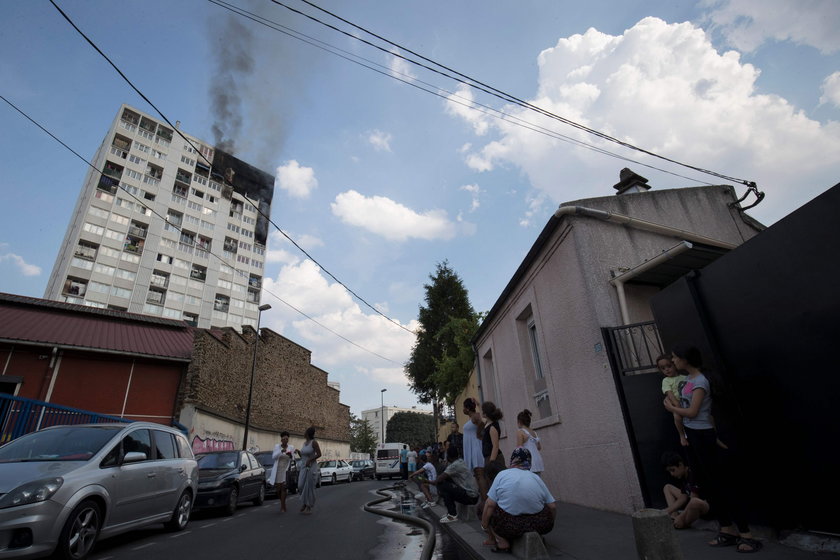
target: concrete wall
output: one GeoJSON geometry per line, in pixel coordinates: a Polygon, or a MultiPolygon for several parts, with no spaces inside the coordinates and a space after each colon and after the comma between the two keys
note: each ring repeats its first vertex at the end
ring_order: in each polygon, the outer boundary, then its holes
{"type": "MultiPolygon", "coordinates": [[[[591,218],[573,216],[557,221],[537,254],[487,320],[477,343],[481,399],[494,401],[504,412],[501,447],[507,458],[515,445],[516,415],[527,407],[533,414],[532,424],[542,439],[546,470],[543,476],[555,496],[561,500],[607,510],[630,512],[644,506],[627,434],[600,329],[622,323],[615,289],[609,283],[613,271],[638,265],[679,243],[677,238],[645,232],[591,218]],[[529,324],[533,324],[543,378],[537,374],[529,333],[529,324]],[[550,410],[540,410],[537,398],[550,405],[550,410]]],[[[756,234],[758,230],[727,205],[735,200],[733,188],[717,186],[646,192],[578,201],[567,203],[619,213],[737,244],[756,234]]],[[[633,288],[627,291],[631,322],[651,319],[648,301],[656,288],[633,288]]]]}
{"type": "MultiPolygon", "coordinates": [[[[290,431],[292,441],[301,443],[304,430],[315,425],[324,456],[348,457],[349,453],[349,407],[339,402],[339,391],[327,385],[327,373],[310,363],[311,351],[263,327],[258,349],[257,367],[255,371],[248,442],[248,449],[271,449],[279,440],[279,431],[290,431]]],[[[179,395],[181,422],[190,428],[192,438],[218,437],[235,443],[234,447],[241,448],[253,357],[255,331],[246,325],[241,333],[229,328],[210,331],[196,331],[192,361],[179,395]]]]}

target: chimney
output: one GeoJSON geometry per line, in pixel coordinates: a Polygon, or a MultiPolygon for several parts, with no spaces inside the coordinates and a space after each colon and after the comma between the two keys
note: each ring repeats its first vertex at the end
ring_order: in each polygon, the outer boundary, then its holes
{"type": "Polygon", "coordinates": [[[631,193],[644,192],[652,188],[646,184],[649,180],[637,174],[628,168],[623,168],[620,173],[620,182],[614,185],[613,188],[617,190],[617,195],[621,195],[627,193],[631,193]]]}

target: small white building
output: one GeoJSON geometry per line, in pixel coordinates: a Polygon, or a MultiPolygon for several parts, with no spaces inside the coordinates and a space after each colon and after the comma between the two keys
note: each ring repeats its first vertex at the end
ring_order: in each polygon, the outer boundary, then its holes
{"type": "MultiPolygon", "coordinates": [[[[650,374],[651,398],[660,404],[643,411],[655,420],[663,412],[654,370],[614,374],[603,330],[653,321],[649,300],[653,295],[691,270],[698,269],[759,233],[764,228],[740,210],[735,191],[730,185],[647,191],[646,179],[624,169],[617,195],[564,203],[550,219],[480,327],[474,339],[481,401],[494,401],[503,411],[501,448],[507,458],[515,446],[516,415],[525,408],[533,413],[532,424],[542,439],[546,483],[559,500],[596,508],[628,513],[644,506],[639,455],[622,409],[622,375],[650,374]]],[[[651,356],[630,358],[649,365],[651,356]]]]}

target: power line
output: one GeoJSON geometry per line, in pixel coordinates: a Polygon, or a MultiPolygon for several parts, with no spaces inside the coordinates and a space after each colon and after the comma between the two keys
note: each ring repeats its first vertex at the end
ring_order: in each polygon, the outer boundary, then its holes
{"type": "MultiPolygon", "coordinates": [[[[368,30],[323,8],[308,0],[300,0],[306,4],[390,45],[455,74],[465,80],[458,80],[471,87],[513,103],[603,139],[659,159],[706,174],[750,186],[753,182],[681,162],[642,148],[548,111],[469,76],[448,67],[368,30]]],[[[438,70],[372,43],[320,20],[299,10],[291,7],[278,0],[270,0],[274,3],[354,39],[397,57],[417,66],[422,67],[452,79],[457,79],[438,70]]]]}
{"type": "MultiPolygon", "coordinates": [[[[56,8],[68,23],[84,38],[86,42],[110,64],[114,69],[151,107],[174,129],[176,133],[184,139],[212,167],[212,163],[192,143],[178,128],[171,124],[171,122],[128,78],[119,68],[69,17],[54,1],[50,0],[51,4],[56,8]]],[[[417,334],[397,321],[389,317],[372,305],[342,282],[308,253],[305,251],[269,218],[260,210],[258,205],[254,205],[258,212],[263,216],[301,251],[331,277],[366,306],[395,325],[412,334],[417,334]]]]}
{"type": "Polygon", "coordinates": [[[332,54],[353,63],[447,101],[467,107],[512,124],[564,142],[577,145],[582,148],[637,165],[656,170],[660,172],[692,181],[708,185],[712,183],[684,175],[633,159],[546,128],[496,108],[471,100],[467,100],[456,93],[413,77],[320,40],[292,29],[269,19],[222,0],[207,0],[233,13],[332,54]],[[394,74],[399,74],[402,78],[394,74]]]}
{"type": "MultiPolygon", "coordinates": [[[[362,350],[389,362],[397,364],[399,362],[383,356],[360,345],[326,326],[269,290],[262,286],[261,290],[269,294],[288,307],[327,331],[362,350]]],[[[37,127],[56,141],[82,161],[102,177],[104,173],[84,157],[74,150],[67,144],[18,107],[0,93],[0,99],[37,127]]],[[[174,224],[153,209],[147,206],[146,202],[120,186],[121,190],[138,202],[152,214],[163,220],[167,225],[177,230],[180,234],[184,233],[182,228],[174,224]]],[[[228,262],[222,257],[211,251],[205,251],[236,272],[239,276],[244,277],[246,273],[228,262]]]]}

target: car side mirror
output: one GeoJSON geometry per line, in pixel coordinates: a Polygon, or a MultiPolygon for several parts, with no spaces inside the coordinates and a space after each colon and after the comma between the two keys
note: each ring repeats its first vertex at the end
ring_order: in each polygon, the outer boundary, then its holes
{"type": "Polygon", "coordinates": [[[147,458],[146,454],[142,452],[129,452],[124,455],[123,463],[129,463],[145,461],[147,458]]]}
{"type": "Polygon", "coordinates": [[[240,472],[243,472],[248,468],[247,465],[243,464],[239,467],[240,472]]]}

